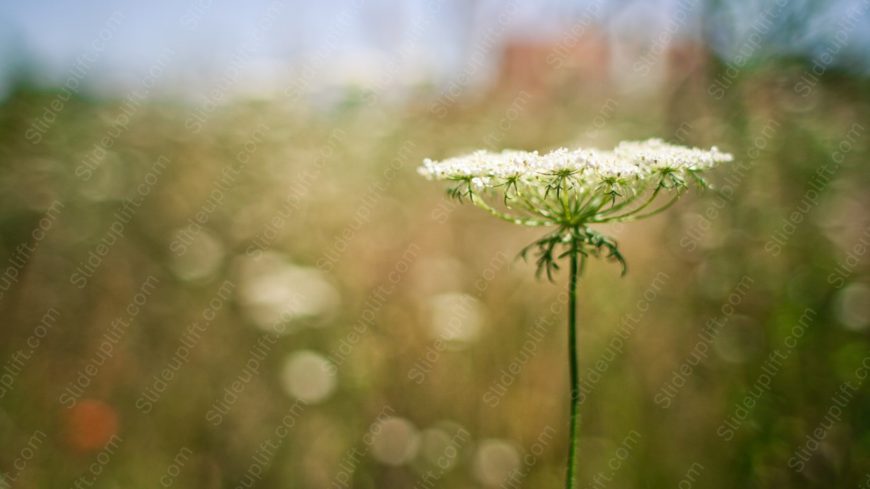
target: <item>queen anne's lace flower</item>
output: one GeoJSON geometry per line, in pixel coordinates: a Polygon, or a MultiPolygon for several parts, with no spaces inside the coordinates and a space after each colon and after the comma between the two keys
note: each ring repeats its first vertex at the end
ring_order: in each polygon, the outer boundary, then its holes
{"type": "Polygon", "coordinates": [[[509,150],[499,152],[481,151],[440,161],[425,160],[418,172],[431,180],[446,180],[455,182],[449,194],[460,199],[466,198],[500,218],[524,225],[556,225],[566,228],[583,227],[587,224],[633,220],[654,214],[671,205],[688,186],[687,182],[695,182],[702,186],[706,185],[700,173],[720,163],[733,160],[731,154],[720,152],[716,147],[706,150],[667,144],[658,138],[640,142],[623,142],[611,151],[561,148],[546,154],[509,150]],[[672,193],[670,200],[661,198],[663,193],[672,193]]]}
{"type": "Polygon", "coordinates": [[[448,194],[461,200],[467,199],[496,216],[511,222],[533,226],[553,226],[557,227],[524,249],[521,254],[525,258],[531,249],[535,252],[539,276],[544,271],[551,280],[554,271],[560,269],[559,260],[567,257],[570,264],[568,286],[568,339],[571,400],[566,488],[574,488],[581,392],[577,344],[577,284],[588,256],[604,257],[620,263],[625,274],[626,263],[615,241],[591,228],[593,224],[634,220],[653,215],[671,206],[688,187],[688,181],[707,186],[700,173],[722,162],[731,161],[733,157],[714,148],[707,150],[671,145],[656,138],[641,142],[622,142],[610,152],[591,149],[558,149],[546,154],[509,150],[498,153],[481,151],[440,161],[425,160],[418,172],[430,179],[454,182],[448,194]]]}

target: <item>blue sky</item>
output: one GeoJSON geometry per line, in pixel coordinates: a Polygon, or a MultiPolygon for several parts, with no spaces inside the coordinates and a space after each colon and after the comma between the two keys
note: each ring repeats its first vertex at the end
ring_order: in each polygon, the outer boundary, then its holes
{"type": "MultiPolygon", "coordinates": [[[[133,85],[170,50],[173,54],[163,85],[188,87],[209,82],[232,68],[242,71],[241,86],[287,76],[304,67],[316,67],[320,80],[355,82],[392,63],[399,48],[413,42],[412,54],[404,58],[406,72],[441,82],[460,71],[477,34],[496,26],[501,36],[551,37],[587,11],[595,0],[320,0],[313,2],[294,0],[251,0],[244,2],[205,0],[135,2],[131,0],[89,0],[68,4],[43,0],[20,2],[2,0],[0,4],[0,70],[9,71],[16,62],[26,61],[39,69],[39,77],[48,84],[65,79],[77,56],[85,53],[113,13],[118,11],[124,18],[87,73],[88,82],[105,89],[133,85]],[[425,20],[425,26],[417,36],[410,27],[415,20],[425,20]],[[498,20],[509,10],[509,19],[503,27],[498,20]]],[[[849,32],[848,46],[838,54],[858,71],[867,72],[870,37],[870,0],[844,0],[819,3],[811,0],[790,0],[781,22],[798,26],[795,35],[771,36],[778,50],[808,53],[824,48],[839,30],[845,13],[857,8],[863,12],[849,32]]],[[[600,0],[599,21],[618,36],[653,39],[682,5],[694,5],[690,10],[697,15],[697,2],[685,0],[617,1],[600,0]]],[[[709,23],[718,27],[707,35],[718,51],[727,54],[739,46],[741,35],[770,1],[724,1],[709,23]]],[[[699,34],[696,17],[681,28],[681,35],[699,34]]]]}

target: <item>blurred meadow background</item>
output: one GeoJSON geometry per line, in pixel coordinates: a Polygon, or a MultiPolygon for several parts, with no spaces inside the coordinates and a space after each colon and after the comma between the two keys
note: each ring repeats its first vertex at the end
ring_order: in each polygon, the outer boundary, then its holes
{"type": "Polygon", "coordinates": [[[736,157],[711,175],[717,190],[690,194],[671,211],[642,223],[602,229],[618,238],[630,267],[624,278],[615,264],[593,261],[580,283],[580,342],[583,391],[580,483],[586,488],[870,488],[870,315],[868,127],[870,123],[870,1],[654,1],[282,1],[88,2],[74,7],[40,1],[0,5],[0,487],[355,488],[561,488],[565,465],[568,394],[564,272],[552,283],[534,278],[534,265],[515,258],[539,233],[511,226],[449,199],[441,186],[420,179],[415,170],[424,157],[441,158],[480,148],[541,150],[580,145],[609,148],[621,140],[659,137],[674,143],[720,148],[736,157]]]}

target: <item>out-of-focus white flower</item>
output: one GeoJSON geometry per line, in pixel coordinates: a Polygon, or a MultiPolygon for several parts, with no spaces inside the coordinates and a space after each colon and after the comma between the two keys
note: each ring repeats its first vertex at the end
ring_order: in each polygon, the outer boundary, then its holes
{"type": "Polygon", "coordinates": [[[298,329],[298,325],[289,323],[317,318],[326,315],[336,307],[339,302],[339,295],[323,273],[315,268],[299,266],[290,262],[282,255],[272,252],[266,252],[253,257],[243,256],[236,260],[237,274],[240,282],[239,293],[239,300],[244,310],[257,327],[270,332],[277,332],[276,324],[287,323],[283,331],[288,333],[298,329]]]}
{"type": "Polygon", "coordinates": [[[302,350],[291,354],[285,361],[281,380],[286,392],[293,397],[307,403],[314,404],[327,399],[333,392],[336,386],[336,378],[331,371],[332,367],[327,359],[314,351],[302,350]]]}
{"type": "Polygon", "coordinates": [[[213,234],[205,230],[194,233],[186,233],[186,230],[181,230],[175,234],[178,243],[187,243],[183,253],[176,254],[172,257],[171,268],[176,275],[183,280],[194,281],[206,279],[214,274],[223,263],[225,256],[225,248],[222,242],[213,234]]]}
{"type": "Polygon", "coordinates": [[[387,465],[398,466],[410,461],[416,454],[419,447],[419,434],[417,428],[409,421],[403,418],[391,417],[380,422],[372,431],[372,455],[379,461],[387,465]]]}
{"type": "Polygon", "coordinates": [[[447,293],[434,296],[429,300],[432,311],[432,318],[430,327],[432,336],[443,341],[461,345],[476,340],[480,334],[485,316],[483,307],[479,300],[467,294],[457,293],[447,293]]]}
{"type": "Polygon", "coordinates": [[[836,309],[837,317],[847,329],[855,331],[862,331],[867,329],[870,324],[870,286],[863,283],[853,283],[848,285],[838,294],[836,302],[836,309]]]}
{"type": "Polygon", "coordinates": [[[520,468],[520,454],[514,444],[503,440],[495,439],[486,439],[481,442],[477,448],[474,458],[474,473],[478,481],[487,486],[504,486],[510,479],[511,475],[520,468]]]}

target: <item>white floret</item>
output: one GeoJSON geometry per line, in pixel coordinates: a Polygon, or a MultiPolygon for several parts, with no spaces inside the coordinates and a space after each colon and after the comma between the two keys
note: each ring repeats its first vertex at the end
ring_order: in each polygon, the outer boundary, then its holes
{"type": "MultiPolygon", "coordinates": [[[[583,222],[607,222],[631,219],[652,215],[653,201],[664,191],[678,197],[687,187],[689,181],[705,184],[699,173],[723,162],[732,161],[732,156],[714,147],[708,150],[668,144],[659,139],[636,142],[622,142],[611,151],[583,148],[574,149],[560,148],[547,153],[507,150],[500,152],[480,151],[439,161],[426,159],[417,171],[430,180],[451,180],[457,182],[453,190],[455,195],[472,197],[471,202],[508,221],[531,225],[556,224],[573,226],[583,222]],[[487,198],[499,196],[505,210],[500,210],[487,204],[487,198]]],[[[664,209],[670,204],[663,202],[664,209]]]]}
{"type": "MultiPolygon", "coordinates": [[[[613,151],[603,151],[595,149],[574,149],[560,148],[542,155],[535,152],[508,150],[500,152],[480,151],[439,161],[427,159],[419,169],[420,174],[432,180],[462,179],[478,177],[496,185],[499,179],[520,178],[526,181],[543,180],[561,172],[574,174],[585,180],[584,185],[594,185],[615,178],[651,178],[662,170],[675,171],[696,171],[710,168],[719,163],[733,160],[731,154],[720,152],[715,146],[709,150],[672,145],[658,139],[636,142],[622,142],[613,151]]],[[[484,180],[476,180],[477,185],[484,180]]]]}

